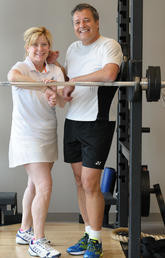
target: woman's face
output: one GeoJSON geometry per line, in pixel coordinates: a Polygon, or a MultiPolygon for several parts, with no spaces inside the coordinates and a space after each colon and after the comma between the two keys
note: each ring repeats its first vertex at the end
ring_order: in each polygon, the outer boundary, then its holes
{"type": "Polygon", "coordinates": [[[45,36],[43,35],[42,35],[38,37],[38,38],[34,43],[27,47],[27,51],[28,55],[33,63],[36,65],[40,65],[44,64],[45,61],[48,56],[50,48],[49,44],[45,36]]]}

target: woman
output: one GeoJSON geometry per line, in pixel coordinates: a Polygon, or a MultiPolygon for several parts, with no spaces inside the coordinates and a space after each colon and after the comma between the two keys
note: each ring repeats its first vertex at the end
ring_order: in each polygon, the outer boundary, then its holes
{"type": "MultiPolygon", "coordinates": [[[[59,257],[61,253],[49,246],[50,241],[45,238],[44,228],[50,200],[52,188],[52,182],[51,171],[54,162],[57,158],[57,125],[55,109],[49,106],[44,95],[41,91],[19,88],[13,86],[12,89],[13,105],[13,109],[11,133],[9,149],[9,167],[15,167],[20,165],[24,166],[28,176],[28,183],[24,193],[22,204],[23,208],[21,228],[18,231],[16,237],[16,243],[21,244],[29,244],[29,252],[31,256],[48,257],[59,257]],[[33,224],[34,235],[32,231],[32,226],[33,224]]],[[[60,68],[53,64],[48,64],[46,61],[52,46],[52,37],[49,31],[43,27],[33,27],[25,31],[24,36],[26,55],[26,59],[22,62],[17,62],[8,73],[8,81],[44,81],[51,80],[64,81],[63,73],[60,68]]],[[[62,103],[60,95],[58,98],[62,103]]]]}

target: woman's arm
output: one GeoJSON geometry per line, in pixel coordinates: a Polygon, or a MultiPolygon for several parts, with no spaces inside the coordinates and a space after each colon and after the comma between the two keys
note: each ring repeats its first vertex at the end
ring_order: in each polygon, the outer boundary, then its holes
{"type": "Polygon", "coordinates": [[[48,102],[48,104],[52,107],[56,106],[57,104],[60,107],[64,107],[65,103],[63,95],[63,89],[57,89],[57,87],[55,86],[50,86],[52,87],[47,87],[46,91],[45,92],[45,97],[48,102]]]}
{"type": "MultiPolygon", "coordinates": [[[[11,69],[13,70],[10,70],[7,76],[8,80],[8,81],[13,82],[36,82],[35,80],[28,76],[22,74],[19,70],[15,69],[11,69]]],[[[21,86],[21,88],[26,89],[37,90],[41,91],[45,91],[47,87],[41,86],[39,87],[38,85],[37,87],[33,86],[31,87],[21,86]]]]}
{"type": "Polygon", "coordinates": [[[26,81],[33,82],[36,81],[31,78],[31,77],[23,75],[20,71],[16,69],[11,69],[13,70],[10,70],[7,76],[9,81],[12,82],[23,81],[21,82],[26,81]]]}

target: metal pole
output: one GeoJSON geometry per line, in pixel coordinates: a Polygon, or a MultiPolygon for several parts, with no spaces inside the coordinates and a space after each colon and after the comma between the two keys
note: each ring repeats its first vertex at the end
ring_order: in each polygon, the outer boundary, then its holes
{"type": "MultiPolygon", "coordinates": [[[[122,143],[128,143],[128,132],[127,128],[129,123],[129,116],[128,101],[126,97],[127,89],[125,88],[119,88],[118,95],[118,104],[117,127],[117,214],[117,218],[116,225],[119,227],[128,227],[128,195],[129,197],[128,190],[128,184],[129,180],[128,179],[129,171],[128,162],[127,158],[123,154],[122,147],[122,143]]],[[[124,58],[122,65],[128,68],[128,62],[130,55],[130,45],[129,24],[130,20],[129,15],[129,0],[119,0],[118,3],[118,41],[121,46],[124,58]]],[[[129,81],[129,76],[128,69],[126,70],[123,77],[122,73],[119,78],[120,80],[129,81]]]]}
{"type": "MultiPolygon", "coordinates": [[[[129,172],[129,232],[128,255],[129,258],[140,258],[140,246],[141,224],[141,152],[142,146],[141,148],[141,144],[142,112],[142,94],[140,90],[137,100],[130,101],[130,144],[129,151],[130,149],[129,162],[130,167],[129,172]]],[[[133,94],[134,89],[129,88],[129,93],[133,94]]]]}
{"type": "MultiPolygon", "coordinates": [[[[142,94],[141,90],[139,90],[135,100],[131,97],[130,106],[130,160],[129,183],[129,232],[128,255],[129,258],[140,258],[140,247],[141,225],[141,150],[142,152],[141,144],[142,112],[142,94]]],[[[130,55],[130,80],[135,80],[135,78],[142,79],[142,58],[143,36],[143,0],[130,0],[130,20],[131,18],[130,27],[130,40],[131,44],[130,55]]],[[[131,96],[132,97],[134,93],[134,89],[129,90],[131,96]]]]}
{"type": "MultiPolygon", "coordinates": [[[[60,81],[47,83],[46,84],[42,82],[0,82],[0,86],[9,86],[26,87],[32,88],[35,87],[41,87],[41,88],[53,86],[104,86],[123,87],[130,87],[134,86],[135,87],[139,85],[140,85],[142,90],[147,90],[148,86],[148,83],[147,78],[143,78],[140,82],[134,81],[123,81],[105,82],[58,82],[60,81]]],[[[161,88],[165,88],[165,81],[161,81],[161,88]]]]}

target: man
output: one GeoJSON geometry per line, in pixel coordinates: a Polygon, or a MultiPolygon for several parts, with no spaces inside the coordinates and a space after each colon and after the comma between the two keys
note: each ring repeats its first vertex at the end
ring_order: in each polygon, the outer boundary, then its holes
{"type": "MultiPolygon", "coordinates": [[[[65,162],[71,163],[77,186],[79,208],[85,224],[85,234],[76,244],[68,248],[67,251],[69,254],[76,255],[84,254],[84,258],[98,258],[102,256],[101,230],[104,212],[104,199],[100,189],[100,182],[102,170],[105,164],[110,148],[113,136],[115,125],[115,121],[109,121],[109,112],[112,100],[116,92],[116,88],[112,87],[85,86],[77,87],[68,86],[64,88],[64,96],[66,101],[70,101],[65,123],[64,134],[64,158],[65,162]]],[[[66,54],[65,69],[67,75],[70,81],[74,82],[93,81],[91,82],[104,81],[114,81],[117,77],[122,59],[122,54],[120,45],[114,40],[101,36],[99,32],[99,16],[97,10],[89,4],[79,4],[72,10],[72,18],[75,34],[79,40],[71,44],[66,54]]]]}

